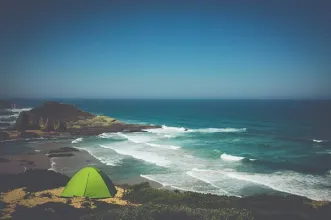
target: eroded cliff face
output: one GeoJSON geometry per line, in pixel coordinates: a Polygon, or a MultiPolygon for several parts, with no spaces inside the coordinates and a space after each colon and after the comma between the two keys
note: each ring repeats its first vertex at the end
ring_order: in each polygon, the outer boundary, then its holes
{"type": "Polygon", "coordinates": [[[21,112],[17,120],[15,128],[18,130],[31,130],[54,131],[61,131],[66,130],[66,123],[82,120],[92,119],[95,115],[83,111],[79,109],[72,105],[55,102],[46,102],[42,105],[29,111],[21,112]]]}

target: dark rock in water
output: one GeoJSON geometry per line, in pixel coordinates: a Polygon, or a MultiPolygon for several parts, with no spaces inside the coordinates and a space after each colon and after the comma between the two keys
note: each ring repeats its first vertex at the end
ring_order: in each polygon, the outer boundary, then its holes
{"type": "Polygon", "coordinates": [[[50,149],[49,154],[61,153],[74,152],[78,152],[79,150],[75,148],[69,147],[62,147],[59,149],[51,150],[50,149]]]}
{"type": "Polygon", "coordinates": [[[43,170],[29,170],[25,172],[18,174],[4,174],[0,175],[0,192],[5,192],[14,189],[22,187],[27,187],[26,191],[30,192],[34,192],[61,187],[66,185],[70,178],[62,174],[57,173],[53,171],[43,170]]]}
{"type": "Polygon", "coordinates": [[[61,131],[65,130],[65,122],[75,121],[93,118],[95,115],[83,111],[79,109],[72,105],[55,102],[45,102],[43,105],[26,112],[21,112],[18,118],[16,125],[16,130],[33,130],[56,131],[61,131]]]}
{"type": "Polygon", "coordinates": [[[5,158],[0,158],[0,163],[3,163],[10,162],[10,160],[5,158]]]}
{"type": "Polygon", "coordinates": [[[55,157],[68,157],[75,156],[75,154],[71,153],[54,153],[52,154],[48,154],[48,157],[52,158],[55,157]]]}
{"type": "Polygon", "coordinates": [[[40,135],[34,132],[20,132],[19,137],[22,138],[36,138],[40,137],[40,135]]]}
{"type": "Polygon", "coordinates": [[[6,132],[0,132],[0,141],[1,141],[9,139],[9,134],[6,132]]]}

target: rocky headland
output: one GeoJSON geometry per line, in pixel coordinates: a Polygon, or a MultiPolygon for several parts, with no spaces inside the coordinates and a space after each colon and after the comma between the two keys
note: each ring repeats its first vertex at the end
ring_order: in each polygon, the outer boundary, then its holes
{"type": "Polygon", "coordinates": [[[156,126],[136,124],[126,124],[115,119],[105,116],[100,116],[83,111],[72,105],[56,102],[45,102],[44,104],[28,111],[24,111],[20,113],[13,129],[8,129],[0,132],[0,140],[31,138],[46,137],[64,137],[80,135],[81,136],[91,136],[103,133],[118,132],[142,132],[146,129],[156,128],[160,128],[160,126],[156,126]]]}

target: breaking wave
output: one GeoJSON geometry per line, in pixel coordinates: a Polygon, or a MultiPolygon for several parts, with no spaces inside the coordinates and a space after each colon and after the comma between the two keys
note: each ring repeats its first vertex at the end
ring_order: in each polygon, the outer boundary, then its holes
{"type": "Polygon", "coordinates": [[[113,146],[100,145],[101,147],[111,149],[115,151],[117,153],[123,155],[130,156],[137,159],[142,160],[149,163],[155,164],[162,167],[167,167],[172,163],[164,157],[152,152],[148,152],[142,151],[138,149],[132,148],[126,148],[122,146],[119,147],[113,146]]]}
{"type": "Polygon", "coordinates": [[[18,113],[25,111],[29,111],[33,108],[14,108],[12,109],[5,109],[8,111],[18,113]]]}
{"type": "Polygon", "coordinates": [[[179,146],[169,145],[165,145],[150,143],[145,143],[148,145],[154,147],[166,149],[171,149],[176,150],[182,148],[179,146]]]}
{"type": "Polygon", "coordinates": [[[70,143],[76,144],[74,143],[77,143],[84,141],[83,140],[83,138],[78,138],[74,140],[70,143]]]}
{"type": "Polygon", "coordinates": [[[20,115],[18,114],[13,114],[11,115],[2,115],[0,116],[0,120],[3,119],[14,119],[18,117],[20,115]]]}
{"type": "Polygon", "coordinates": [[[225,132],[223,133],[238,132],[244,132],[248,129],[244,128],[238,128],[240,129],[236,128],[205,128],[201,129],[195,129],[189,130],[189,132],[193,132],[208,133],[221,133],[225,132]]]}
{"type": "Polygon", "coordinates": [[[240,161],[244,159],[245,159],[245,157],[235,156],[223,153],[220,157],[222,160],[229,161],[240,161]]]}
{"type": "Polygon", "coordinates": [[[324,200],[328,201],[331,197],[331,190],[326,190],[327,188],[330,189],[331,185],[330,184],[331,179],[313,175],[301,174],[296,172],[288,171],[282,172],[277,172],[269,174],[265,174],[237,172],[225,172],[224,174],[231,178],[237,179],[238,180],[251,182],[256,184],[263,185],[269,187],[274,190],[306,197],[316,200],[324,200]],[[323,185],[325,187],[319,187],[323,185]]]}
{"type": "Polygon", "coordinates": [[[329,142],[326,140],[319,140],[313,139],[312,141],[316,143],[318,143],[329,142]]]}
{"type": "Polygon", "coordinates": [[[146,129],[145,131],[152,133],[161,134],[167,134],[186,133],[225,133],[240,132],[244,132],[248,130],[245,128],[207,128],[193,129],[189,129],[182,127],[169,127],[165,125],[164,124],[161,128],[151,129],[146,129]]]}
{"type": "Polygon", "coordinates": [[[99,148],[78,148],[86,151],[96,159],[100,161],[102,163],[106,165],[113,166],[118,166],[123,158],[117,155],[110,155],[106,152],[99,148]]]}

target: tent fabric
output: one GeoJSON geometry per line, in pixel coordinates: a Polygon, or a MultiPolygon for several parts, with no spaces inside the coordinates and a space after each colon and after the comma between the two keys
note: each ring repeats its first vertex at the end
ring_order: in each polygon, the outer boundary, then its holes
{"type": "Polygon", "coordinates": [[[107,198],[115,196],[117,191],[114,185],[107,175],[100,170],[94,167],[86,167],[77,172],[70,180],[64,189],[61,195],[63,197],[73,197],[78,196],[92,198],[107,198]]]}

